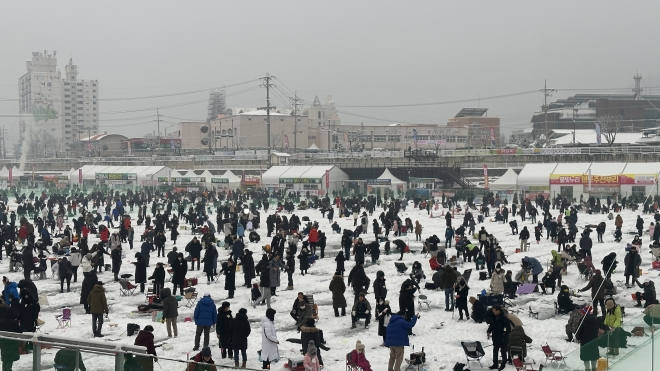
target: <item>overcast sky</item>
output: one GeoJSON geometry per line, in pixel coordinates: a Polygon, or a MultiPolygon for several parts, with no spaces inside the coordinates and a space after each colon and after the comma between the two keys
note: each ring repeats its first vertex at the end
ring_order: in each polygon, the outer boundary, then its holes
{"type": "MultiPolygon", "coordinates": [[[[18,102],[1,100],[17,98],[17,83],[33,51],[57,50],[58,66],[62,71],[70,56],[79,68],[79,79],[99,79],[101,99],[149,96],[204,90],[198,93],[159,98],[100,102],[101,130],[136,137],[155,130],[155,109],[144,111],[139,109],[198,102],[159,110],[165,117],[160,129],[178,122],[177,118],[205,120],[208,88],[256,80],[227,90],[229,107],[265,106],[265,89],[257,89],[257,79],[268,72],[278,78],[274,82],[283,92],[295,91],[309,103],[317,93],[324,103],[326,93],[332,93],[344,123],[379,123],[379,119],[404,122],[444,123],[462,107],[488,107],[490,116],[500,116],[503,131],[528,127],[533,112],[539,110],[544,97],[540,92],[498,99],[414,107],[371,108],[341,107],[359,105],[389,105],[452,101],[540,90],[546,78],[549,88],[559,89],[551,99],[562,98],[577,92],[563,89],[611,89],[602,92],[630,92],[634,72],[643,74],[643,87],[654,86],[660,94],[659,1],[382,1],[107,1],[0,1],[0,116],[18,113],[18,102]],[[129,113],[112,115],[112,111],[137,110],[129,113]]],[[[11,141],[18,137],[17,118],[0,117],[11,141]]],[[[275,94],[273,104],[283,107],[286,103],[275,94]]]]}

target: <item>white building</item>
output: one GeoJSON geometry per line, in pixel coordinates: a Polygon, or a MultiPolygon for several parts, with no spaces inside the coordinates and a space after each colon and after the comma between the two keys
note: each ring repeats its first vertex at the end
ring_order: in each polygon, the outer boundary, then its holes
{"type": "Polygon", "coordinates": [[[51,145],[62,151],[67,149],[67,145],[79,140],[79,129],[86,133],[97,134],[99,125],[99,85],[97,80],[79,80],[77,66],[73,64],[71,58],[65,68],[65,78],[62,78],[61,73],[57,68],[56,51],[51,54],[46,51],[32,53],[32,60],[26,62],[27,73],[19,78],[19,106],[21,117],[19,127],[21,135],[26,135],[26,130],[30,127],[30,134],[41,144],[51,145]]]}

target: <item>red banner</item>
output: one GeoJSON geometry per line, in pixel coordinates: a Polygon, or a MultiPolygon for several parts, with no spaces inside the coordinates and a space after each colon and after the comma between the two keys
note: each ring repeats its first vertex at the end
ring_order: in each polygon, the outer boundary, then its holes
{"type": "Polygon", "coordinates": [[[329,189],[330,181],[330,174],[328,169],[327,171],[326,169],[325,174],[326,180],[325,178],[326,189],[329,189]]]}
{"type": "Polygon", "coordinates": [[[78,171],[78,178],[79,184],[82,184],[83,182],[83,176],[82,169],[81,167],[78,171]]]}
{"type": "Polygon", "coordinates": [[[10,167],[8,170],[8,179],[10,184],[11,184],[13,180],[13,176],[12,172],[13,168],[10,167]]]}

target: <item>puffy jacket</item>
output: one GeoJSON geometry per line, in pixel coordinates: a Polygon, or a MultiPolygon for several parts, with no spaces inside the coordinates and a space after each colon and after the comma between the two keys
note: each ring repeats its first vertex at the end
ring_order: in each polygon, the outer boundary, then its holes
{"type": "Polygon", "coordinates": [[[217,316],[217,311],[216,306],[214,302],[210,296],[204,296],[198,303],[195,309],[194,314],[194,321],[197,326],[211,326],[216,324],[217,316]]]}
{"type": "Polygon", "coordinates": [[[443,270],[443,277],[442,281],[443,285],[443,288],[446,289],[452,288],[457,281],[457,277],[456,273],[453,268],[449,265],[446,265],[443,270]]]}
{"type": "Polygon", "coordinates": [[[176,318],[178,315],[178,303],[175,297],[171,295],[171,288],[163,288],[160,293],[161,298],[163,306],[162,317],[165,318],[176,318]]]}
{"type": "Polygon", "coordinates": [[[536,258],[525,256],[522,260],[522,262],[529,268],[527,269],[531,269],[533,275],[537,275],[543,272],[543,268],[541,264],[536,258]]]}
{"type": "Polygon", "coordinates": [[[513,346],[522,348],[523,352],[522,357],[526,357],[527,353],[527,348],[526,343],[532,343],[532,339],[526,335],[522,326],[515,326],[512,330],[509,336],[509,348],[513,346]]]}
{"type": "Polygon", "coordinates": [[[9,307],[9,303],[11,303],[11,298],[19,299],[19,293],[17,287],[17,283],[15,282],[10,282],[6,285],[5,286],[4,291],[4,295],[3,297],[5,302],[9,307]]]}
{"type": "Polygon", "coordinates": [[[109,313],[109,310],[105,294],[105,290],[103,286],[96,284],[88,296],[87,301],[90,308],[90,314],[98,314],[109,313]]]}
{"type": "Polygon", "coordinates": [[[619,305],[615,305],[614,309],[612,311],[608,310],[605,316],[604,323],[606,325],[612,328],[616,328],[621,327],[621,309],[619,305]]]}
{"type": "Polygon", "coordinates": [[[410,321],[406,321],[403,316],[398,314],[394,314],[390,319],[389,323],[386,330],[386,335],[385,346],[389,347],[392,346],[409,346],[408,330],[413,328],[416,325],[417,317],[413,315],[410,321]]]}
{"type": "Polygon", "coordinates": [[[316,228],[312,228],[309,233],[308,237],[308,241],[311,243],[314,242],[314,243],[318,241],[318,232],[316,228]]]}

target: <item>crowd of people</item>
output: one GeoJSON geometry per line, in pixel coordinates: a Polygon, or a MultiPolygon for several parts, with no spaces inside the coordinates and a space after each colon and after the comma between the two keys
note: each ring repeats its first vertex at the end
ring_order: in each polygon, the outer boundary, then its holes
{"type": "MultiPolygon", "coordinates": [[[[110,311],[106,294],[107,281],[134,282],[140,292],[152,295],[150,303],[138,310],[161,311],[169,338],[178,338],[178,300],[191,292],[189,279],[202,278],[196,289],[210,288],[197,301],[192,319],[196,326],[190,370],[208,370],[215,363],[211,350],[211,331],[215,328],[221,359],[233,358],[235,367],[247,368],[249,336],[261,336],[260,365],[265,370],[281,357],[275,318],[278,313],[271,305],[281,286],[288,292],[304,285],[318,259],[334,260],[334,274],[326,275],[335,318],[351,315],[346,327],[370,329],[372,319],[379,321],[376,332],[390,352],[388,371],[400,371],[404,349],[420,316],[415,304],[423,281],[425,290],[443,291],[445,312],[459,311],[458,320],[487,324],[484,331],[493,343],[493,369],[503,370],[511,361],[512,349],[524,349],[517,357],[526,358],[526,344],[532,342],[519,318],[493,299],[505,296],[513,298],[519,285],[532,282],[540,295],[555,294],[559,313],[568,316],[567,341],[579,340],[586,370],[596,370],[599,330],[606,332],[608,353],[616,356],[627,335],[621,327],[622,307],[615,301],[613,275],[623,273],[626,289],[640,288],[633,294],[649,325],[660,323],[660,310],[651,278],[640,280],[644,232],[648,229],[652,248],[660,248],[660,229],[653,226],[660,221],[657,198],[643,201],[643,211],[654,218],[647,229],[641,214],[635,221],[636,236],[625,245],[624,272],[616,271],[618,248],[603,259],[599,270],[593,263],[591,234],[595,229],[600,244],[607,229],[606,223],[578,227],[579,213],[602,213],[614,221],[614,241],[622,243],[622,207],[637,209],[635,203],[622,199],[620,205],[616,200],[548,198],[519,199],[517,194],[511,205],[491,193],[484,194],[479,206],[471,196],[461,205],[457,196],[426,199],[352,195],[342,196],[308,197],[297,209],[316,211],[298,217],[295,202],[300,194],[268,191],[162,192],[146,190],[122,192],[96,190],[90,193],[13,193],[17,207],[12,210],[6,193],[0,206],[1,224],[0,242],[9,261],[9,273],[22,271],[24,277],[17,283],[3,276],[0,331],[36,332],[40,310],[38,289],[33,280],[43,279],[49,270],[60,280],[60,293],[70,293],[82,270],[79,302],[91,317],[93,337],[102,338],[104,319],[110,311]],[[410,271],[380,267],[372,281],[364,268],[378,264],[382,254],[399,254],[399,262],[413,245],[403,236],[414,232],[415,240],[429,259],[428,266],[416,259],[410,271]],[[403,215],[408,208],[445,211],[444,227],[436,230],[403,215]],[[519,239],[520,266],[514,269],[499,241],[512,235],[519,239]],[[398,310],[391,308],[386,281],[399,273],[408,275],[398,290],[398,310]],[[573,264],[588,281],[584,287],[571,288],[561,281],[573,264]],[[540,257],[527,255],[544,237],[555,247],[546,252],[549,263],[545,270],[540,257]],[[251,293],[251,302],[233,313],[230,301],[240,289],[251,293]],[[472,270],[488,283],[485,295],[470,291],[469,281],[472,270]],[[488,233],[491,210],[494,223],[509,224],[511,235],[488,233]],[[248,312],[262,313],[259,330],[252,332],[248,312]],[[590,298],[583,305],[572,302],[576,292],[589,292],[590,298]],[[227,296],[209,293],[220,280],[227,296]],[[340,235],[340,242],[332,246],[326,233],[340,235]],[[189,229],[192,235],[182,241],[179,235],[182,228],[189,229]],[[168,273],[171,277],[171,288],[165,286],[168,273]],[[122,267],[127,257],[133,268],[122,267]],[[240,288],[235,275],[243,273],[240,288]],[[285,200],[271,205],[273,198],[285,200]],[[136,227],[145,232],[135,236],[136,227]]],[[[290,312],[300,339],[286,339],[301,345],[305,370],[319,371],[324,363],[321,351],[330,349],[318,324],[321,309],[309,289],[298,292],[290,312]]],[[[127,357],[125,362],[149,371],[157,359],[152,326],[145,326],[137,335],[134,344],[144,346],[150,356],[127,357]]],[[[372,370],[360,340],[348,356],[350,363],[368,371],[372,370]]],[[[2,362],[18,360],[3,348],[2,362]]],[[[71,354],[63,353],[64,362],[71,362],[71,354]]]]}

